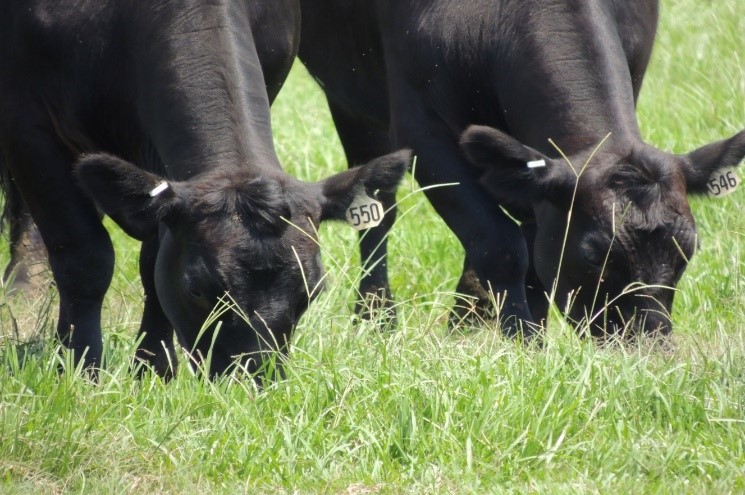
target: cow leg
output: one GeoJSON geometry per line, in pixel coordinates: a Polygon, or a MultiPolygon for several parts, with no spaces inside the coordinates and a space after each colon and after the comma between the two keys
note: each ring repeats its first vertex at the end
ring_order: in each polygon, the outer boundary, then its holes
{"type": "MultiPolygon", "coordinates": [[[[456,289],[456,303],[451,313],[449,321],[451,327],[461,324],[477,324],[485,320],[494,319],[494,302],[487,291],[483,288],[473,267],[466,255],[462,274],[456,289]]],[[[530,262],[526,278],[526,296],[531,315],[541,326],[545,325],[549,306],[547,293],[535,270],[533,259],[533,244],[535,237],[535,222],[523,222],[520,229],[525,237],[528,249],[530,262]]]]}
{"type": "Polygon", "coordinates": [[[458,238],[464,247],[468,259],[483,287],[491,291],[497,304],[501,306],[500,322],[504,335],[514,336],[521,332],[527,337],[535,331],[531,326],[522,324],[533,322],[526,299],[525,283],[529,261],[527,245],[518,225],[504,213],[488,192],[478,182],[478,176],[463,155],[451,130],[427,112],[425,105],[416,105],[417,98],[415,93],[406,93],[400,101],[406,101],[406,113],[395,117],[395,133],[401,144],[415,149],[418,157],[416,179],[422,187],[449,184],[458,184],[431,188],[424,192],[435,209],[458,238]]]}
{"type": "MultiPolygon", "coordinates": [[[[100,367],[102,355],[101,314],[103,299],[113,274],[114,252],[110,238],[93,203],[79,190],[71,173],[72,155],[55,140],[53,130],[43,130],[37,125],[29,125],[24,132],[7,141],[5,150],[11,172],[43,239],[60,299],[57,332],[60,343],[71,350],[75,364],[82,363],[83,367],[95,369],[100,367]]],[[[21,131],[21,124],[15,128],[21,131]]]]}
{"type": "MultiPolygon", "coordinates": [[[[177,369],[177,357],[174,346],[174,333],[173,328],[163,311],[156,293],[154,276],[155,266],[159,245],[159,241],[157,235],[142,242],[139,264],[140,274],[145,296],[143,315],[138,335],[140,341],[135,357],[137,363],[148,366],[158,375],[167,381],[176,376],[177,369]]],[[[135,368],[139,375],[142,371],[142,365],[135,368]]]]}
{"type": "MultiPolygon", "coordinates": [[[[522,323],[532,323],[533,319],[528,307],[525,288],[525,283],[528,267],[528,255],[526,243],[518,227],[478,185],[468,174],[460,174],[451,169],[443,172],[439,167],[449,164],[437,163],[442,157],[428,154],[420,157],[417,173],[420,185],[427,186],[457,182],[458,186],[429,189],[426,193],[430,201],[463,245],[468,261],[485,292],[471,290],[480,295],[479,300],[487,303],[480,307],[492,307],[492,300],[500,307],[499,318],[503,333],[512,337],[522,332],[526,336],[533,334],[533,328],[522,323]],[[437,171],[421,171],[436,167],[437,171]]],[[[466,269],[464,277],[471,277],[470,270],[466,269]]],[[[459,157],[455,153],[450,156],[456,161],[459,157]]]]}
{"type": "MultiPolygon", "coordinates": [[[[375,319],[387,326],[395,324],[394,300],[389,285],[387,266],[387,235],[396,218],[395,193],[380,192],[377,198],[387,213],[379,226],[360,232],[360,248],[363,272],[359,288],[360,299],[356,302],[355,311],[365,319],[375,319]]],[[[352,116],[340,106],[329,100],[329,105],[336,128],[343,145],[349,166],[351,167],[366,163],[373,159],[391,152],[392,149],[388,132],[375,127],[362,120],[352,116]]]]}
{"type": "Polygon", "coordinates": [[[6,185],[6,201],[4,215],[9,226],[10,258],[3,275],[3,282],[13,281],[10,290],[21,292],[27,296],[34,296],[39,295],[46,291],[50,281],[50,275],[48,269],[47,254],[40,234],[23,200],[14,183],[11,179],[6,185]]]}
{"type": "Polygon", "coordinates": [[[533,253],[536,233],[536,224],[533,220],[521,223],[521,230],[526,240],[529,253],[529,258],[530,262],[526,278],[526,292],[528,304],[532,315],[541,326],[545,326],[545,322],[548,314],[549,304],[548,294],[546,288],[540,280],[535,269],[533,253]]]}
{"type": "Polygon", "coordinates": [[[492,299],[489,294],[482,286],[478,276],[471,263],[467,254],[464,260],[463,271],[456,288],[455,304],[449,316],[449,326],[452,328],[462,324],[471,325],[477,325],[487,320],[491,320],[495,318],[494,305],[492,299]]]}

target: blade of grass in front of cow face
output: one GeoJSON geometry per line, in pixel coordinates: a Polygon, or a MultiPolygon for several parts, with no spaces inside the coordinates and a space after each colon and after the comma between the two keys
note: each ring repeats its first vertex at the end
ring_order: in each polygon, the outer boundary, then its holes
{"type": "MultiPolygon", "coordinates": [[[[580,179],[592,160],[603,145],[611,135],[609,132],[597,145],[592,151],[578,172],[567,155],[552,140],[548,140],[560,155],[570,169],[575,172],[576,176],[575,184],[572,193],[567,216],[566,226],[564,232],[559,260],[556,272],[549,297],[549,311],[553,312],[557,311],[555,304],[558,281],[561,274],[564,256],[572,220],[578,185],[580,179]]],[[[568,311],[572,308],[569,307],[564,309],[568,311]]],[[[555,314],[554,316],[562,317],[555,314]]]]}

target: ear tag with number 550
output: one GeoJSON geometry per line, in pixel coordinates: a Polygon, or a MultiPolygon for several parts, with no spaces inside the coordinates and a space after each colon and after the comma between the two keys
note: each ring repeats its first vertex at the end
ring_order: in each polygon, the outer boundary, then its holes
{"type": "Polygon", "coordinates": [[[384,215],[384,210],[381,202],[369,197],[362,188],[350,205],[346,212],[346,218],[348,223],[356,230],[365,230],[379,225],[383,219],[384,215]]]}
{"type": "Polygon", "coordinates": [[[717,170],[712,174],[707,182],[708,191],[710,196],[717,197],[722,197],[730,194],[736,190],[740,183],[740,180],[733,168],[723,168],[717,170]]]}

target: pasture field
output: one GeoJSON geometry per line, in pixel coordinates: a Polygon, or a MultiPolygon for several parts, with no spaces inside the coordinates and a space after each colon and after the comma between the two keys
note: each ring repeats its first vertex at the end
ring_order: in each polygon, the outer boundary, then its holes
{"type": "MultiPolygon", "coordinates": [[[[206,382],[182,365],[178,378],[167,385],[150,375],[139,381],[128,374],[142,303],[137,266],[138,245],[112,226],[117,252],[115,279],[106,303],[104,321],[106,368],[96,386],[74,373],[56,374],[59,361],[52,336],[57,304],[52,293],[30,302],[0,292],[0,493],[296,493],[300,494],[601,493],[745,493],[745,191],[720,199],[692,199],[701,245],[682,280],[675,304],[673,345],[668,350],[650,349],[649,341],[626,347],[602,347],[579,339],[558,317],[550,321],[544,350],[527,349],[502,339],[492,326],[447,330],[447,317],[462,260],[462,250],[409,177],[400,190],[400,216],[390,240],[392,286],[398,299],[399,325],[395,332],[378,332],[371,323],[356,324],[352,309],[359,269],[354,231],[340,223],[320,229],[328,288],[302,319],[294,338],[286,378],[258,392],[247,382],[206,382]]],[[[664,0],[658,40],[638,109],[645,138],[662,148],[682,152],[745,128],[745,1],[664,0]]],[[[320,91],[301,66],[297,66],[273,110],[276,146],[285,166],[298,177],[312,181],[344,168],[343,154],[320,91]]]]}

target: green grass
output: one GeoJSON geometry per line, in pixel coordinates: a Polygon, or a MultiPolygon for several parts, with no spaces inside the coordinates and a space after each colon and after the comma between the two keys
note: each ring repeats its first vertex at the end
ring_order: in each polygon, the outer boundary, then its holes
{"type": "MultiPolygon", "coordinates": [[[[0,493],[196,493],[320,493],[356,495],[374,493],[745,493],[745,308],[743,191],[721,200],[692,199],[702,245],[681,282],[675,305],[674,350],[663,352],[638,348],[601,348],[579,339],[560,321],[551,322],[544,350],[525,349],[505,341],[490,328],[452,334],[446,327],[447,312],[461,266],[462,249],[423,198],[409,178],[400,191],[402,216],[391,235],[391,277],[398,301],[400,325],[396,332],[380,334],[369,324],[355,325],[351,308],[359,272],[354,231],[341,224],[324,226],[321,231],[329,287],[303,318],[293,341],[287,379],[258,392],[247,382],[205,382],[183,367],[179,377],[167,385],[152,377],[137,381],[127,372],[142,304],[137,271],[137,245],[112,226],[117,248],[117,268],[103,317],[108,367],[95,387],[75,373],[56,374],[59,359],[50,335],[56,310],[45,300],[28,302],[0,296],[0,367],[0,493]]],[[[664,0],[659,38],[640,102],[639,115],[645,137],[662,148],[682,152],[745,128],[745,5],[741,0],[664,0]]],[[[277,149],[288,170],[305,180],[316,180],[344,168],[343,154],[319,90],[301,67],[295,68],[273,111],[277,149]]]]}

